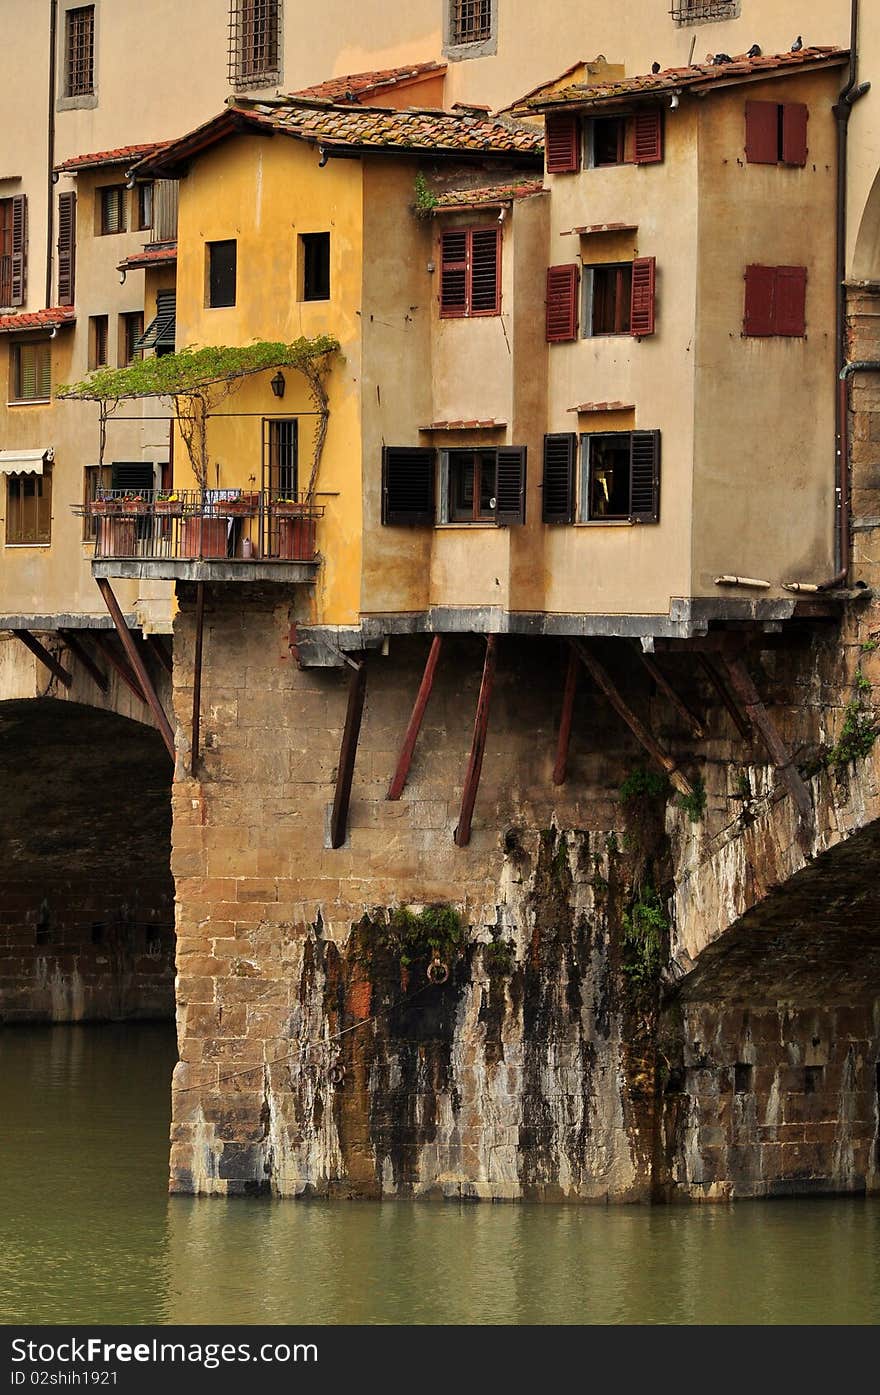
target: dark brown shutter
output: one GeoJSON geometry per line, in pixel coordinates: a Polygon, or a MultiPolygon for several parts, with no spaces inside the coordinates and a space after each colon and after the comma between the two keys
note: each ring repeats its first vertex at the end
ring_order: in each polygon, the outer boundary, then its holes
{"type": "Polygon", "coordinates": [[[11,291],[11,305],[20,306],[25,303],[27,288],[27,195],[16,195],[12,199],[11,291]]]}
{"type": "Polygon", "coordinates": [[[633,154],[634,162],[638,164],[661,162],[663,158],[663,121],[662,110],[658,107],[647,107],[636,112],[634,120],[634,135],[633,154]]]}
{"type": "Polygon", "coordinates": [[[782,106],[782,159],[786,164],[794,166],[805,166],[807,157],[807,125],[809,114],[807,105],[799,103],[787,103],[782,106]]]}
{"type": "Polygon", "coordinates": [[[743,333],[748,336],[768,336],[775,333],[775,287],[776,283],[775,268],[757,265],[746,266],[745,277],[745,300],[743,333]]]}
{"type": "Polygon", "coordinates": [[[580,167],[580,125],[578,117],[573,113],[560,113],[546,116],[545,123],[546,170],[552,173],[562,173],[577,172],[580,167]]]}
{"type": "Polygon", "coordinates": [[[470,292],[468,310],[471,315],[500,313],[500,258],[501,228],[479,228],[469,234],[471,242],[470,255],[470,292]]]}
{"type": "Polygon", "coordinates": [[[578,264],[568,264],[548,268],[546,294],[546,337],[548,342],[560,342],[571,341],[577,337],[578,315],[578,292],[580,268],[578,264]]]}
{"type": "Polygon", "coordinates": [[[639,338],[655,333],[655,293],[656,259],[652,257],[634,259],[632,269],[630,331],[633,336],[639,338]]]}
{"type": "Polygon", "coordinates": [[[434,448],[384,447],[382,459],[382,485],[383,491],[382,524],[397,526],[433,525],[435,516],[435,453],[434,448]]]}
{"type": "Polygon", "coordinates": [[[451,231],[441,234],[441,270],[440,313],[441,317],[463,317],[467,311],[467,246],[468,236],[466,231],[451,231]]]}
{"type": "Polygon", "coordinates": [[[542,495],[542,522],[553,524],[573,523],[575,510],[575,487],[577,440],[575,433],[555,433],[544,436],[543,482],[542,495]]]}
{"type": "Polygon", "coordinates": [[[746,136],[745,149],[747,162],[754,163],[776,164],[779,157],[779,106],[774,102],[747,101],[745,106],[746,118],[746,136]]]}
{"type": "Polygon", "coordinates": [[[774,268],[776,281],[775,290],[775,320],[774,333],[783,336],[802,337],[806,334],[805,317],[805,304],[807,273],[806,268],[782,266],[774,268]]]}
{"type": "Polygon", "coordinates": [[[659,521],[660,457],[660,431],[636,431],[631,434],[630,481],[630,520],[634,522],[655,523],[659,521]]]}
{"type": "Polygon", "coordinates": [[[67,192],[59,195],[58,206],[58,304],[62,306],[74,305],[75,301],[76,206],[76,192],[67,192]]]}
{"type": "Polygon", "coordinates": [[[501,447],[497,453],[495,522],[500,525],[525,524],[526,447],[501,447]]]}

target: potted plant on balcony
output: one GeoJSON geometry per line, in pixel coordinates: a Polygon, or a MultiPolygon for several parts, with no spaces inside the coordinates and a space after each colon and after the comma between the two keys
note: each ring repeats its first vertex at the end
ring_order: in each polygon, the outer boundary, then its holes
{"type": "Polygon", "coordinates": [[[177,491],[166,491],[157,493],[153,506],[154,512],[159,515],[180,517],[183,512],[183,503],[177,491]]]}
{"type": "Polygon", "coordinates": [[[256,514],[259,504],[259,494],[255,492],[242,492],[237,496],[226,501],[223,506],[228,514],[236,516],[252,516],[256,514]]]}
{"type": "Polygon", "coordinates": [[[272,509],[277,521],[278,551],[279,560],[313,561],[316,549],[316,520],[321,511],[313,505],[288,496],[280,496],[273,501],[272,509]]]}
{"type": "Polygon", "coordinates": [[[147,501],[144,495],[135,492],[126,493],[122,498],[121,505],[122,512],[126,514],[143,514],[147,512],[147,501]]]}
{"type": "Polygon", "coordinates": [[[91,502],[88,507],[90,513],[98,517],[121,513],[121,503],[119,499],[113,498],[98,497],[91,502]]]}

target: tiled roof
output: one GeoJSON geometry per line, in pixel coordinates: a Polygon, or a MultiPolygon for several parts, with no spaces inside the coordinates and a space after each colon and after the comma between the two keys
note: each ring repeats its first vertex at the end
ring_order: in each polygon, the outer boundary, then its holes
{"type": "Polygon", "coordinates": [[[76,320],[75,306],[65,306],[31,312],[23,312],[18,314],[0,315],[0,333],[59,328],[76,320]]]}
{"type": "Polygon", "coordinates": [[[546,192],[541,180],[521,180],[501,184],[447,189],[438,195],[437,209],[448,211],[455,209],[464,209],[496,205],[546,192]]]}
{"type": "Polygon", "coordinates": [[[433,60],[426,62],[382,70],[339,76],[295,92],[291,95],[298,98],[313,98],[324,99],[334,102],[355,102],[378,91],[403,85],[426,76],[440,75],[446,73],[446,64],[433,60]]]}
{"type": "Polygon", "coordinates": [[[743,54],[727,62],[716,63],[707,55],[707,61],[684,67],[672,68],[607,83],[587,84],[577,83],[551,93],[528,100],[524,105],[535,110],[552,110],[561,105],[574,105],[585,108],[598,107],[624,99],[688,90],[706,91],[719,84],[764,76],[771,78],[786,75],[818,66],[838,66],[848,59],[848,50],[831,47],[805,47],[799,51],[750,58],[743,54]]]}
{"type": "Polygon", "coordinates": [[[118,164],[129,165],[161,149],[164,143],[153,142],[148,144],[124,146],[113,150],[74,156],[56,166],[56,172],[75,172],[86,169],[118,164]]]}
{"type": "Polygon", "coordinates": [[[174,264],[177,259],[177,242],[170,242],[165,244],[144,247],[141,251],[126,258],[118,265],[117,269],[123,271],[148,268],[158,265],[174,264]]]}

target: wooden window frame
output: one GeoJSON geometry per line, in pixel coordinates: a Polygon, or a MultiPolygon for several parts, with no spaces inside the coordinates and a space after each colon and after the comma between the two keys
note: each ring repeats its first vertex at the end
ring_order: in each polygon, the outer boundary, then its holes
{"type": "Polygon", "coordinates": [[[206,308],[234,308],[237,302],[237,239],[219,239],[206,242],[206,293],[205,302],[206,308]],[[223,291],[219,268],[215,268],[215,257],[219,257],[219,249],[233,247],[231,299],[222,299],[218,297],[230,294],[229,288],[223,291]]]}
{"type": "Polygon", "coordinates": [[[263,417],[263,488],[272,497],[294,497],[298,494],[299,444],[298,421],[296,417],[280,417],[263,417]],[[288,433],[290,438],[287,442],[281,438],[288,433]],[[289,452],[289,458],[285,460],[282,455],[289,452]]]}
{"type": "MultiPolygon", "coordinates": [[[[12,343],[10,353],[10,403],[17,405],[29,403],[46,403],[51,401],[51,354],[50,339],[44,338],[35,340],[28,340],[12,343]],[[22,396],[22,352],[29,349],[44,349],[46,359],[46,382],[47,390],[44,394],[36,393],[31,396],[22,396]]],[[[39,386],[39,369],[35,367],[35,383],[39,386]]]]}
{"type": "Polygon", "coordinates": [[[585,137],[587,148],[587,164],[590,169],[612,168],[633,164],[641,166],[663,162],[665,158],[665,121],[663,108],[656,104],[649,104],[632,111],[590,116],[585,124],[585,137]],[[596,157],[596,126],[600,123],[618,123],[617,159],[598,161],[596,157]]]}
{"type": "Polygon", "coordinates": [[[332,246],[330,232],[324,230],[299,234],[299,246],[300,274],[298,278],[300,291],[299,298],[302,302],[314,302],[329,301],[331,297],[332,246]],[[322,279],[317,287],[310,284],[315,275],[314,264],[318,247],[326,247],[326,284],[322,279]]]}
{"type": "Polygon", "coordinates": [[[73,98],[95,95],[94,71],[95,67],[95,4],[69,8],[65,13],[64,70],[64,98],[73,98]]]}
{"type": "MultiPolygon", "coordinates": [[[[440,287],[439,294],[439,316],[444,319],[477,318],[497,316],[501,314],[502,228],[496,224],[481,223],[464,227],[447,228],[440,233],[439,242],[440,287]],[[481,237],[491,235],[494,239],[494,299],[491,306],[486,305],[481,308],[474,308],[474,272],[475,268],[474,235],[481,237]],[[456,303],[446,291],[446,272],[464,275],[463,288],[463,298],[456,303]],[[457,237],[464,237],[464,256],[455,258],[447,257],[450,240],[457,237]]],[[[491,264],[491,253],[486,261],[491,264]]]]}
{"type": "Polygon", "coordinates": [[[89,339],[88,350],[90,371],[109,366],[109,318],[108,314],[89,316],[89,339]]]}
{"type": "Polygon", "coordinates": [[[58,233],[57,244],[58,266],[57,272],[58,282],[58,305],[75,305],[76,234],[76,218],[77,196],[74,190],[60,193],[58,200],[58,233]]]}
{"type": "Polygon", "coordinates": [[[122,234],[128,231],[128,224],[126,202],[126,189],[124,184],[102,185],[96,191],[98,203],[97,232],[99,236],[109,236],[122,234]],[[111,226],[113,219],[109,216],[111,200],[118,204],[119,226],[111,226]]]}
{"type": "Polygon", "coordinates": [[[660,523],[660,483],[661,433],[657,430],[599,431],[580,434],[578,445],[580,480],[578,492],[578,523],[595,526],[627,524],[660,523]],[[628,450],[627,511],[611,514],[593,514],[592,509],[594,460],[593,455],[593,441],[617,440],[621,447],[628,450]]]}
{"type": "Polygon", "coordinates": [[[135,189],[135,210],[136,214],[135,221],[137,231],[152,230],[154,221],[154,210],[153,206],[154,188],[153,181],[148,180],[137,182],[135,189]]]}
{"type": "Polygon", "coordinates": [[[589,119],[586,133],[589,144],[588,161],[590,169],[611,168],[627,163],[626,154],[629,133],[628,129],[629,119],[628,115],[616,113],[605,116],[594,116],[589,119]],[[616,124],[618,128],[617,137],[617,147],[618,157],[613,160],[598,160],[596,154],[596,129],[599,124],[616,124]]]}
{"type": "Polygon", "coordinates": [[[6,499],[5,546],[46,546],[51,544],[52,504],[52,474],[49,466],[45,466],[41,475],[36,472],[6,474],[6,499]],[[25,525],[25,505],[22,493],[23,485],[29,482],[34,484],[32,512],[34,516],[30,528],[25,525]]]}
{"type": "Polygon", "coordinates": [[[632,286],[633,262],[615,263],[593,263],[584,265],[582,269],[582,338],[599,338],[623,336],[631,337],[632,286]],[[610,328],[596,329],[596,310],[597,306],[596,281],[614,273],[615,287],[613,297],[615,324],[610,328]]]}
{"type": "Polygon", "coordinates": [[[747,101],[745,105],[745,154],[747,164],[783,165],[789,168],[804,168],[808,156],[807,133],[809,106],[804,103],[756,101],[747,101]]]}
{"type": "Polygon", "coordinates": [[[2,198],[0,202],[0,307],[11,307],[13,303],[12,298],[12,255],[13,241],[12,218],[12,198],[2,198]]]}
{"type": "Polygon", "coordinates": [[[548,113],[545,117],[545,168],[548,173],[557,174],[574,173],[580,171],[581,161],[582,134],[580,115],[575,112],[548,113]]]}
{"type": "Polygon", "coordinates": [[[526,447],[516,446],[485,447],[477,445],[449,449],[442,451],[440,517],[440,523],[462,526],[507,526],[524,524],[527,453],[526,447]],[[458,472],[467,465],[469,458],[474,463],[471,511],[455,503],[455,495],[458,472]]]}
{"type": "Polygon", "coordinates": [[[0,200],[2,221],[0,235],[0,307],[19,307],[25,304],[27,285],[27,262],[28,224],[26,195],[14,195],[0,200]]]}
{"type": "Polygon", "coordinates": [[[143,355],[135,347],[144,332],[144,311],[139,311],[120,312],[118,316],[118,328],[117,361],[120,367],[126,367],[130,365],[143,355]]]}
{"type": "Polygon", "coordinates": [[[580,262],[547,267],[545,301],[545,338],[548,343],[565,343],[575,341],[578,337],[578,319],[580,304],[579,282],[581,270],[580,262]]]}
{"type": "Polygon", "coordinates": [[[495,518],[497,475],[497,449],[476,447],[454,448],[448,451],[447,493],[443,515],[446,522],[458,524],[494,524],[495,518]],[[472,503],[469,513],[455,502],[460,473],[471,461],[473,468],[472,503]],[[484,492],[490,501],[483,507],[484,492]]]}

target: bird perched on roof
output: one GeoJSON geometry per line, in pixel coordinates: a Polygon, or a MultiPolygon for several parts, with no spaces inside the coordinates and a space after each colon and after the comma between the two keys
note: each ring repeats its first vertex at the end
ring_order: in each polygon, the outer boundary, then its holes
{"type": "Polygon", "coordinates": [[[713,64],[716,66],[734,62],[731,56],[725,53],[716,53],[712,60],[713,64]]]}
{"type": "Polygon", "coordinates": [[[661,71],[661,67],[660,63],[655,60],[651,66],[651,71],[654,75],[661,71]]]}
{"type": "Polygon", "coordinates": [[[796,39],[791,46],[790,51],[794,53],[802,50],[803,44],[802,36],[798,35],[796,39]]]}
{"type": "Polygon", "coordinates": [[[747,55],[748,58],[755,58],[762,55],[762,50],[759,44],[755,43],[749,48],[747,55]]]}

